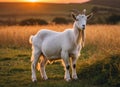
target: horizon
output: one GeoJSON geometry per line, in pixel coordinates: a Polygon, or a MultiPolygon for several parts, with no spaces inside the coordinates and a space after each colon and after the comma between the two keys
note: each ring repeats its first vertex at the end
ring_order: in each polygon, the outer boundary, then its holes
{"type": "Polygon", "coordinates": [[[61,3],[65,4],[64,3],[66,4],[67,3],[84,3],[89,1],[91,0],[81,0],[77,1],[79,0],[73,0],[75,1],[71,0],[66,0],[68,1],[64,0],[56,0],[58,1],[54,0],[16,0],[18,1],[14,0],[0,0],[0,3],[59,3],[57,4],[61,3]]]}

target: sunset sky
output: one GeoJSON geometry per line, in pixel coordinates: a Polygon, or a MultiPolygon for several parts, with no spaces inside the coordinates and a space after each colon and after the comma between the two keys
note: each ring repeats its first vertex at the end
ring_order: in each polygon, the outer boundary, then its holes
{"type": "Polygon", "coordinates": [[[43,2],[56,3],[80,3],[85,2],[90,0],[0,0],[0,2],[43,2]]]}

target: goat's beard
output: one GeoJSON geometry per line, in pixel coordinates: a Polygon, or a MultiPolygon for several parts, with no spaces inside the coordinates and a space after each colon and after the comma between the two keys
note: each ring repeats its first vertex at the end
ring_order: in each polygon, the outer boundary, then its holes
{"type": "Polygon", "coordinates": [[[81,44],[83,48],[84,46],[85,38],[84,31],[83,29],[81,32],[82,37],[81,35],[81,41],[82,39],[81,44]]]}

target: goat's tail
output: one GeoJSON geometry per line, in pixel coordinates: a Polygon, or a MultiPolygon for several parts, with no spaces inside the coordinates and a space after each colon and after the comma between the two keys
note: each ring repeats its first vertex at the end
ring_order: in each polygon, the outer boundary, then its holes
{"type": "Polygon", "coordinates": [[[33,35],[31,35],[29,39],[29,43],[32,44],[33,39],[33,35]]]}

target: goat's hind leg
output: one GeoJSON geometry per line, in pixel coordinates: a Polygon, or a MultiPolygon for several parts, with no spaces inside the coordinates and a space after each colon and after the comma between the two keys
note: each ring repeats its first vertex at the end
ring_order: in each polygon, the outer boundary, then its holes
{"type": "Polygon", "coordinates": [[[31,65],[32,77],[32,81],[35,82],[37,81],[36,74],[36,66],[38,62],[39,56],[40,58],[41,53],[40,49],[36,48],[38,47],[33,47],[32,50],[32,54],[31,58],[32,56],[31,60],[32,64],[31,65]]]}
{"type": "Polygon", "coordinates": [[[45,80],[49,79],[48,78],[46,74],[45,67],[45,66],[47,62],[47,58],[46,58],[43,56],[43,57],[39,59],[41,59],[40,64],[40,69],[41,77],[45,80]]]}

